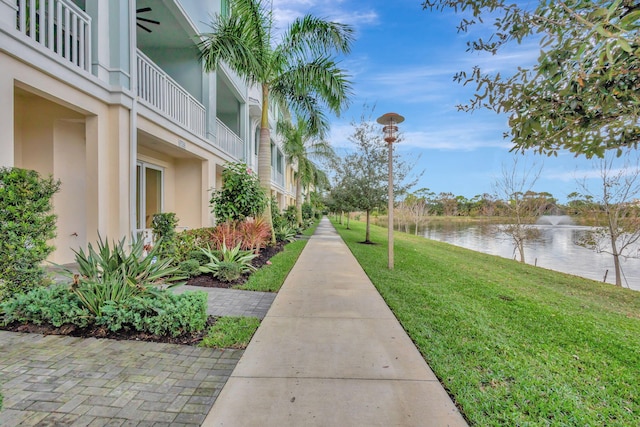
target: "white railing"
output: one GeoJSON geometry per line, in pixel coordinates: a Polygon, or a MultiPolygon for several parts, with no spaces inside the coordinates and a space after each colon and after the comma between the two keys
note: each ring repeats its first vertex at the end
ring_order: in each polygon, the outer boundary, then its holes
{"type": "Polygon", "coordinates": [[[272,176],[272,181],[277,184],[283,187],[284,187],[284,174],[276,170],[276,168],[272,166],[271,172],[272,176]]]}
{"type": "Polygon", "coordinates": [[[137,50],[138,96],[167,117],[199,136],[204,138],[206,134],[206,116],[205,107],[139,50],[137,50]]]}
{"type": "Polygon", "coordinates": [[[77,6],[69,0],[17,0],[18,8],[16,12],[16,29],[25,35],[64,59],[89,72],[91,71],[91,18],[77,6]]]}
{"type": "Polygon", "coordinates": [[[239,160],[244,160],[244,145],[242,139],[239,137],[232,131],[220,120],[216,118],[217,126],[216,145],[220,147],[223,150],[239,160]]]}

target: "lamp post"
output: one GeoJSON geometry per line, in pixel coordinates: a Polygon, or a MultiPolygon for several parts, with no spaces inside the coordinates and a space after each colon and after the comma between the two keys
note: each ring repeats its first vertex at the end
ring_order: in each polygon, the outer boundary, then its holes
{"type": "Polygon", "coordinates": [[[393,227],[394,223],[393,218],[394,203],[393,188],[393,144],[397,139],[398,124],[404,121],[404,117],[396,113],[386,113],[377,119],[377,122],[383,125],[384,140],[388,145],[388,268],[393,270],[394,266],[393,233],[393,227]]]}

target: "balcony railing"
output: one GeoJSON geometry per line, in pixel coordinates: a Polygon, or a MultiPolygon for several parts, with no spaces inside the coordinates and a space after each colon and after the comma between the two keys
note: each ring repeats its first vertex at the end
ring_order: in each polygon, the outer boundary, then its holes
{"type": "Polygon", "coordinates": [[[206,116],[205,107],[139,50],[137,50],[138,96],[164,115],[193,133],[203,138],[206,136],[206,116]]]}
{"type": "Polygon", "coordinates": [[[284,187],[284,174],[276,170],[276,168],[272,166],[271,170],[272,180],[276,184],[281,186],[284,187]]]}
{"type": "Polygon", "coordinates": [[[244,145],[242,139],[227,127],[223,122],[217,119],[217,128],[216,145],[237,159],[242,160],[244,159],[244,145]]]}
{"type": "Polygon", "coordinates": [[[91,19],[88,15],[69,0],[18,0],[16,14],[16,29],[20,32],[43,46],[57,55],[86,71],[91,72],[91,19]]]}

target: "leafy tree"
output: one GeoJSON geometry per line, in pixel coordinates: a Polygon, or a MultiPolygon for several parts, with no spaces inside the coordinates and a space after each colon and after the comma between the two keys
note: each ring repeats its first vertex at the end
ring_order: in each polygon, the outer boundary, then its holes
{"type": "Polygon", "coordinates": [[[310,123],[299,116],[295,125],[287,121],[280,121],[277,125],[277,132],[283,137],[283,149],[287,158],[287,162],[297,164],[297,171],[294,176],[296,187],[296,221],[299,227],[303,223],[302,208],[302,191],[303,183],[309,191],[310,184],[315,184],[318,176],[317,166],[311,161],[314,159],[331,159],[336,156],[330,143],[322,138],[323,131],[313,130],[309,124],[310,123]]]}
{"type": "Polygon", "coordinates": [[[598,191],[590,189],[585,178],[580,184],[585,192],[584,199],[595,203],[601,207],[601,215],[596,216],[596,227],[582,240],[577,243],[593,250],[612,255],[614,262],[615,280],[616,286],[622,286],[622,270],[619,258],[639,258],[636,245],[640,238],[640,208],[637,203],[637,199],[640,195],[640,160],[637,156],[634,160],[625,155],[622,167],[617,167],[613,156],[608,155],[598,161],[600,178],[598,191]]]}
{"type": "MultiPolygon", "coordinates": [[[[383,141],[380,127],[373,122],[370,117],[363,114],[359,123],[352,123],[353,133],[348,139],[354,146],[354,151],[348,154],[336,162],[335,174],[337,187],[349,193],[347,205],[366,212],[366,233],[364,243],[371,243],[370,238],[370,215],[374,209],[385,205],[388,201],[388,145],[383,141]]],[[[418,178],[407,180],[409,173],[413,167],[398,156],[393,157],[393,177],[394,193],[400,197],[408,188],[414,185],[418,178]]],[[[402,138],[398,138],[397,142],[401,142],[402,138]]]]}
{"type": "Polygon", "coordinates": [[[52,196],[60,189],[60,182],[51,177],[43,178],[36,171],[17,168],[0,168],[0,237],[0,300],[11,296],[15,293],[26,292],[43,284],[45,272],[41,264],[55,248],[47,242],[56,236],[56,216],[53,212],[52,196]]]}
{"type": "Polygon", "coordinates": [[[520,164],[518,157],[514,157],[511,167],[503,164],[501,177],[496,180],[495,185],[496,196],[504,200],[504,207],[513,223],[500,226],[500,230],[510,237],[519,253],[521,262],[525,263],[525,255],[524,246],[525,242],[538,238],[540,231],[532,225],[537,220],[539,213],[539,207],[533,203],[525,196],[535,184],[541,173],[543,167],[538,167],[534,164],[520,164]]]}
{"type": "Polygon", "coordinates": [[[222,174],[223,184],[222,189],[214,192],[209,203],[214,207],[212,211],[215,215],[218,222],[235,221],[241,221],[248,217],[257,217],[263,213],[267,205],[268,200],[262,187],[257,177],[247,165],[243,163],[228,163],[222,174]]]}
{"type": "MultiPolygon", "coordinates": [[[[250,83],[260,85],[262,90],[262,111],[260,136],[258,172],[262,186],[268,193],[271,181],[271,142],[268,112],[272,102],[289,108],[308,121],[311,130],[319,130],[326,122],[322,108],[326,107],[337,114],[346,104],[350,88],[350,83],[345,73],[334,60],[333,54],[349,53],[354,31],[348,25],[328,21],[309,15],[295,19],[288,29],[280,34],[273,25],[272,3],[265,0],[229,0],[229,13],[214,16],[210,33],[202,34],[203,40],[200,44],[204,66],[207,71],[215,70],[221,61],[250,83]]],[[[267,205],[264,218],[271,224],[271,206],[267,205]]]]}
{"type": "Polygon", "coordinates": [[[458,108],[465,111],[487,108],[497,112],[509,114],[510,134],[515,150],[522,151],[530,148],[540,153],[552,155],[563,149],[590,157],[602,157],[606,150],[614,149],[619,156],[625,147],[637,148],[640,136],[640,4],[635,0],[539,0],[536,10],[527,10],[516,4],[508,4],[503,0],[425,0],[422,6],[427,9],[444,10],[448,8],[472,14],[472,19],[463,18],[458,30],[467,32],[471,26],[483,22],[483,16],[489,15],[493,21],[494,33],[487,39],[479,39],[468,42],[468,50],[495,53],[510,42],[522,43],[526,38],[535,37],[539,40],[541,49],[537,62],[532,69],[519,68],[512,76],[486,73],[476,66],[471,73],[463,71],[454,76],[456,81],[477,86],[476,93],[469,103],[458,108]]]}

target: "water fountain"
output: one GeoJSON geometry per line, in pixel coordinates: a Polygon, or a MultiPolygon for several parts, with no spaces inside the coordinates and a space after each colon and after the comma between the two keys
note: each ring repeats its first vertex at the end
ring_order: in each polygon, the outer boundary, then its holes
{"type": "Polygon", "coordinates": [[[549,225],[553,226],[566,225],[576,225],[572,219],[569,215],[544,215],[539,217],[536,224],[541,225],[549,225]]]}

